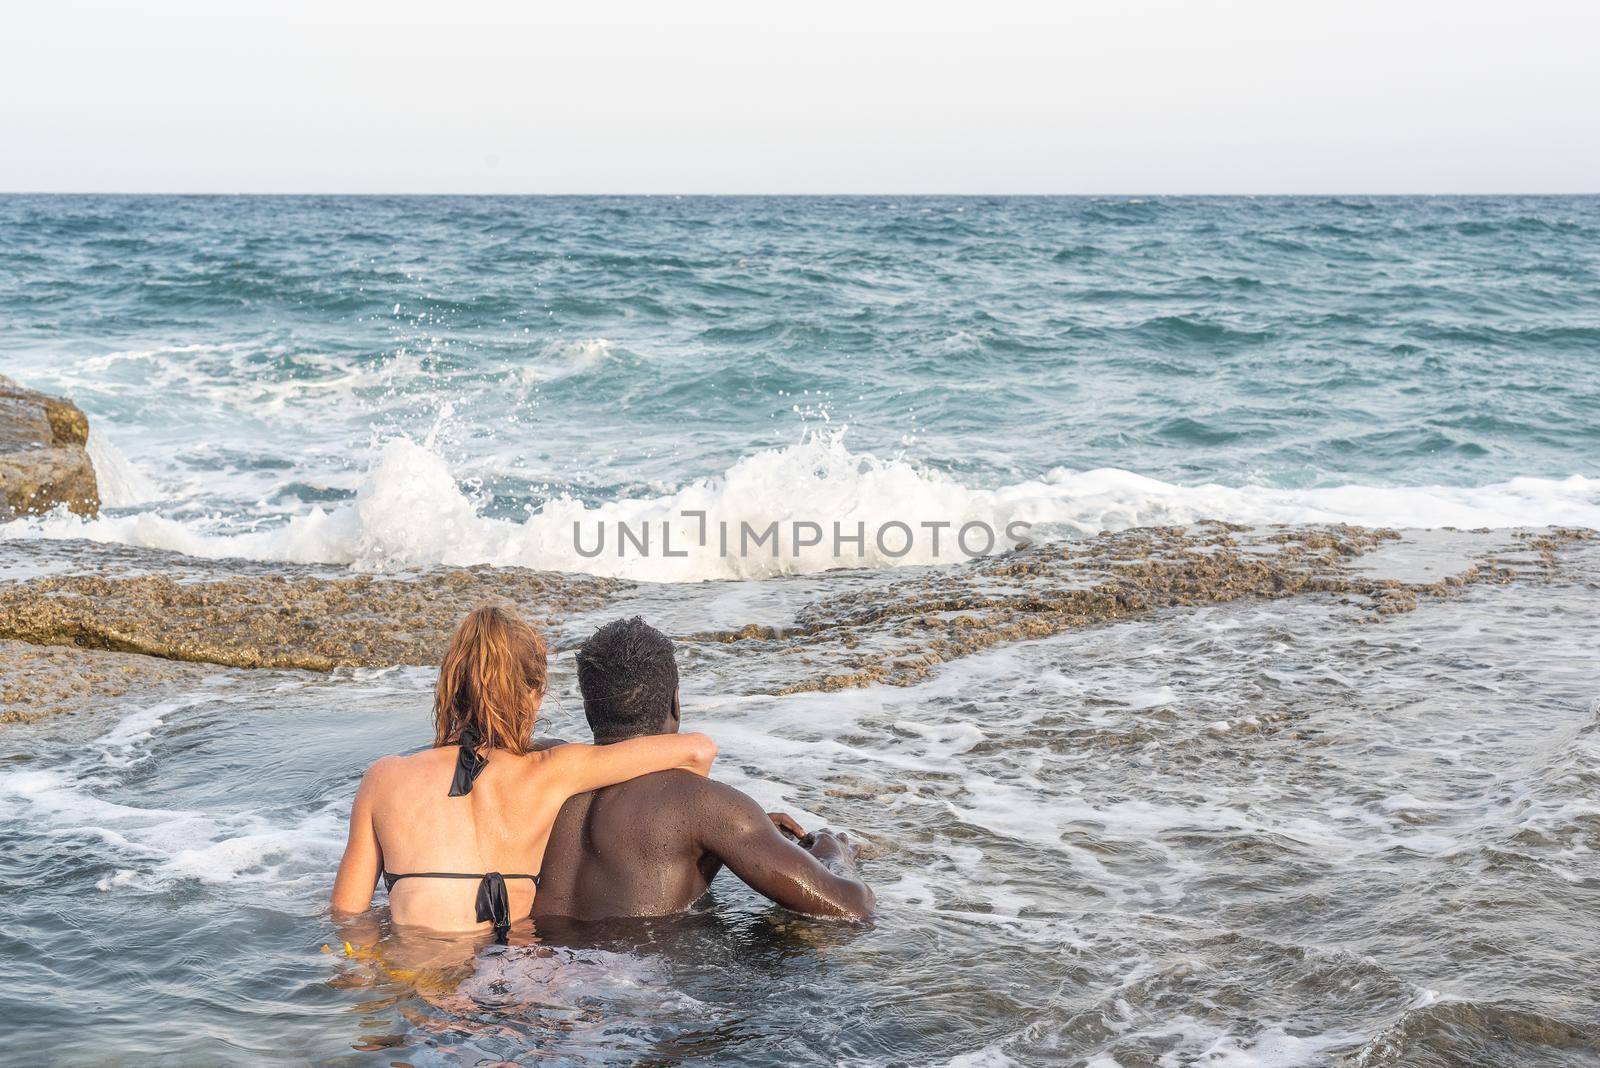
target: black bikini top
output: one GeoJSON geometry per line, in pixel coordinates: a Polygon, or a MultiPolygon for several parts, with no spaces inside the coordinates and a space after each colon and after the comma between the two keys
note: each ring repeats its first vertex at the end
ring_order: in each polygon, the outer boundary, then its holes
{"type": "MultiPolygon", "coordinates": [[[[506,879],[528,879],[537,888],[540,882],[540,874],[465,873],[423,872],[394,874],[384,871],[383,876],[386,891],[392,891],[395,883],[404,878],[480,879],[476,900],[476,918],[478,922],[492,922],[497,942],[504,945],[510,925],[509,907],[505,883],[506,879]]],[[[460,734],[458,757],[448,796],[455,797],[469,794],[475,781],[487,764],[487,758],[479,753],[481,738],[475,730],[469,727],[460,734]]]]}

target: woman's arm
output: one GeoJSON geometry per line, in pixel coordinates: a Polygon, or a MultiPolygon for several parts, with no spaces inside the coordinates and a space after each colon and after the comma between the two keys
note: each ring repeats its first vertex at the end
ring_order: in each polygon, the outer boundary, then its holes
{"type": "Polygon", "coordinates": [[[335,914],[355,914],[370,909],[374,889],[382,868],[382,856],[373,821],[374,772],[376,765],[364,777],[353,803],[346,848],[338,870],[331,896],[331,907],[335,914]]]}
{"type": "Polygon", "coordinates": [[[640,737],[605,745],[567,744],[548,751],[548,766],[561,799],[658,771],[684,769],[706,777],[717,754],[716,744],[701,732],[640,737]]]}

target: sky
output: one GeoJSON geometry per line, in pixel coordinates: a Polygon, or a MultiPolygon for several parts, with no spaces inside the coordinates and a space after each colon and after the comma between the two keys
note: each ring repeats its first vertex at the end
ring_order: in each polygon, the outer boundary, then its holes
{"type": "Polygon", "coordinates": [[[54,0],[10,6],[0,47],[0,190],[71,192],[527,193],[1031,193],[1096,194],[1600,192],[1600,5],[1588,0],[1339,0],[1158,0],[758,2],[415,0],[54,0]]]}

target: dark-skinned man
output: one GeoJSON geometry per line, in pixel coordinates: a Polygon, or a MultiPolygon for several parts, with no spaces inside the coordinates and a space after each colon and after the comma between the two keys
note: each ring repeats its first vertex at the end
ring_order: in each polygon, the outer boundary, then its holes
{"type": "MultiPolygon", "coordinates": [[[[542,879],[533,908],[534,918],[563,916],[587,920],[618,916],[656,916],[682,911],[701,897],[724,866],[777,905],[812,916],[863,919],[873,911],[874,893],[855,875],[857,847],[846,835],[823,830],[807,836],[789,816],[765,813],[754,800],[730,786],[686,772],[669,771],[648,775],[569,799],[557,818],[542,862],[542,879]]],[[[602,626],[578,651],[577,664],[586,717],[597,745],[680,729],[677,669],[670,640],[637,617],[602,626]]]]}

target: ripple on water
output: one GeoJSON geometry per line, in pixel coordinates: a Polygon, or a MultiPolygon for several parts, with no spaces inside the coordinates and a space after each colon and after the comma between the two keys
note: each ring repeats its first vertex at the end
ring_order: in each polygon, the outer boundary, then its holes
{"type": "MultiPolygon", "coordinates": [[[[1462,586],[1396,614],[1355,613],[1331,594],[1168,605],[1116,622],[984,647],[918,675],[913,685],[785,694],[751,692],[747,680],[815,670],[765,645],[685,643],[685,717],[722,743],[719,776],[807,823],[846,827],[862,838],[882,913],[861,929],[812,923],[777,913],[724,876],[710,905],[679,919],[597,926],[551,924],[507,951],[389,929],[380,910],[369,938],[330,926],[321,912],[345,808],[367,762],[426,740],[428,670],[225,671],[148,702],[133,693],[111,706],[5,733],[0,792],[13,817],[0,825],[0,885],[11,907],[0,933],[0,1005],[14,1056],[32,1061],[292,1059],[427,1064],[486,1058],[832,1063],[1321,1064],[1583,1063],[1594,1056],[1600,986],[1573,938],[1592,924],[1597,678],[1582,621],[1595,610],[1595,547],[1534,540],[1505,555],[1515,581],[1462,586]]],[[[863,578],[847,574],[779,583],[633,589],[631,606],[694,630],[712,613],[781,616],[863,578]]],[[[1466,534],[1415,562],[1384,541],[1367,578],[1405,564],[1427,581],[1473,557],[1466,534]]],[[[570,659],[556,658],[544,731],[583,736],[570,659]]],[[[856,595],[850,625],[897,635],[906,616],[856,595]]]]}

